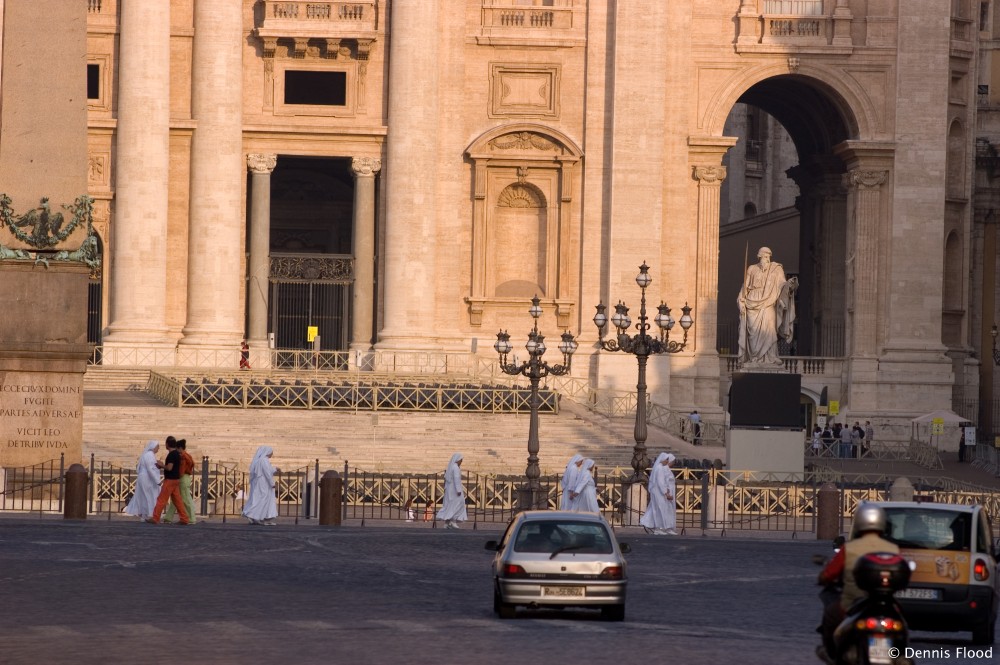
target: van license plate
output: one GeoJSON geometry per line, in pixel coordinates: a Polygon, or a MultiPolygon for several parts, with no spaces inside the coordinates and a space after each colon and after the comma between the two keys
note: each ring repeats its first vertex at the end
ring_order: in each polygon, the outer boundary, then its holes
{"type": "Polygon", "coordinates": [[[895,593],[895,598],[929,600],[939,600],[941,596],[939,589],[917,588],[906,588],[895,593]]]}
{"type": "Polygon", "coordinates": [[[541,595],[544,597],[560,597],[564,598],[569,597],[585,597],[585,587],[581,586],[543,586],[541,595]]]}
{"type": "Polygon", "coordinates": [[[889,652],[891,645],[890,639],[884,636],[870,636],[868,646],[868,662],[874,665],[891,665],[894,661],[889,652]]]}

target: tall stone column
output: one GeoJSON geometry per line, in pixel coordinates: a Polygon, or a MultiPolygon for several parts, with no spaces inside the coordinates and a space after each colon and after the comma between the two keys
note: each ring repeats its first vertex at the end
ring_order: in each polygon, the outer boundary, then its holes
{"type": "Polygon", "coordinates": [[[375,291],[375,177],[381,168],[381,160],[369,157],[357,157],[352,160],[352,172],[355,178],[353,238],[354,276],[352,312],[351,362],[356,363],[359,354],[365,354],[370,350],[373,333],[375,291]]]}
{"type": "Polygon", "coordinates": [[[394,135],[387,145],[385,180],[386,196],[383,327],[380,332],[378,347],[390,349],[427,348],[433,345],[434,323],[436,318],[437,240],[435,189],[439,175],[437,138],[439,131],[440,62],[438,40],[432,37],[439,31],[440,2],[405,1],[392,3],[388,84],[393,93],[389,99],[388,121],[394,135]]]}
{"type": "Polygon", "coordinates": [[[103,341],[106,346],[152,346],[174,344],[168,337],[166,319],[166,245],[168,217],[170,47],[170,2],[128,2],[122,4],[120,19],[120,57],[118,61],[118,114],[116,138],[115,214],[112,229],[110,320],[109,330],[103,341]]]}
{"type": "Polygon", "coordinates": [[[876,328],[877,316],[878,257],[877,252],[878,226],[882,186],[888,181],[888,171],[855,169],[845,174],[845,184],[848,188],[854,221],[852,265],[848,267],[848,274],[851,278],[850,293],[852,298],[851,309],[851,356],[870,357],[876,355],[877,332],[876,328]]]}
{"type": "Polygon", "coordinates": [[[821,204],[818,237],[818,309],[814,308],[818,313],[820,325],[816,338],[817,346],[812,355],[827,356],[841,356],[846,353],[845,338],[847,333],[845,324],[846,308],[845,291],[846,234],[845,229],[846,211],[846,197],[841,174],[826,176],[820,188],[821,204]]]}
{"type": "Polygon", "coordinates": [[[247,296],[248,304],[248,340],[252,348],[267,348],[267,319],[269,292],[270,207],[271,174],[276,165],[277,155],[253,153],[247,155],[247,164],[251,174],[250,256],[249,255],[247,296]]]}
{"type": "Polygon", "coordinates": [[[181,343],[186,345],[235,346],[243,336],[242,281],[241,261],[244,251],[242,239],[243,217],[242,184],[245,178],[245,166],[242,145],[242,4],[228,0],[198,0],[194,5],[194,32],[192,62],[192,115],[197,125],[192,138],[187,322],[181,343]]]}
{"type": "Polygon", "coordinates": [[[696,315],[694,349],[699,354],[717,355],[716,343],[718,314],[718,277],[720,190],[727,173],[724,166],[695,166],[694,177],[698,184],[698,205],[697,272],[695,314],[696,315]]]}

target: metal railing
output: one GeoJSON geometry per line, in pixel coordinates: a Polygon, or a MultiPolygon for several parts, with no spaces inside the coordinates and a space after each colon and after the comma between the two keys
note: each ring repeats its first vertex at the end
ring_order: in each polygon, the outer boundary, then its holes
{"type": "MultiPolygon", "coordinates": [[[[887,500],[893,478],[879,474],[847,474],[820,468],[797,474],[775,474],[708,468],[676,468],[677,529],[699,531],[780,531],[795,534],[816,531],[817,492],[824,483],[833,482],[839,488],[842,518],[845,529],[858,505],[865,500],[887,500]]],[[[394,474],[353,468],[343,462],[343,518],[364,523],[369,520],[428,522],[434,525],[443,494],[443,473],[419,474],[394,474]]],[[[5,512],[61,513],[65,472],[63,458],[32,467],[5,470],[1,507],[5,512]]],[[[204,456],[191,488],[201,516],[220,516],[223,521],[241,514],[247,489],[247,473],[237,463],[213,462],[204,456]]],[[[470,471],[462,474],[470,524],[505,524],[518,510],[519,489],[525,481],[522,475],[481,474],[470,471]]],[[[280,516],[298,521],[318,517],[320,468],[333,468],[316,460],[314,464],[277,473],[275,490],[280,516]]],[[[135,470],[97,461],[92,455],[89,463],[88,513],[110,517],[122,512],[135,490],[135,470]]],[[[628,483],[628,470],[617,469],[595,476],[599,509],[612,524],[637,527],[646,502],[645,487],[628,483]]],[[[910,478],[920,499],[946,503],[984,505],[996,526],[1000,526],[1000,491],[963,487],[938,478],[910,478]]],[[[561,496],[560,475],[540,477],[547,507],[557,508],[561,496]]]]}

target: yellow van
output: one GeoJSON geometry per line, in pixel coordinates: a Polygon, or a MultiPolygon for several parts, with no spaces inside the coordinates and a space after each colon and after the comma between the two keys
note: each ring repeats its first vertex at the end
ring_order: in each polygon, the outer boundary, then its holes
{"type": "Polygon", "coordinates": [[[886,510],[889,525],[886,537],[899,545],[903,557],[916,564],[908,588],[895,594],[910,628],[929,631],[971,631],[974,644],[993,644],[995,637],[995,628],[1000,600],[1000,577],[998,573],[998,545],[993,539],[990,521],[983,507],[952,504],[901,502],[876,502],[886,510]]]}

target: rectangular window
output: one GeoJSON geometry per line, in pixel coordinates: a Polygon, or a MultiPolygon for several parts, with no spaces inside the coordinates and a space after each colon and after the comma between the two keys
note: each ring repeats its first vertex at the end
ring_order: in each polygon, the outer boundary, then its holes
{"type": "Polygon", "coordinates": [[[989,31],[988,17],[989,18],[989,2],[981,2],[980,7],[980,18],[979,25],[980,23],[979,31],[989,31]]]}
{"type": "Polygon", "coordinates": [[[100,64],[87,64],[87,98],[90,100],[100,100],[100,64]]]}
{"type": "Polygon", "coordinates": [[[329,72],[323,71],[309,71],[289,70],[285,72],[284,103],[291,105],[346,106],[346,91],[347,73],[342,71],[329,72]]]}

